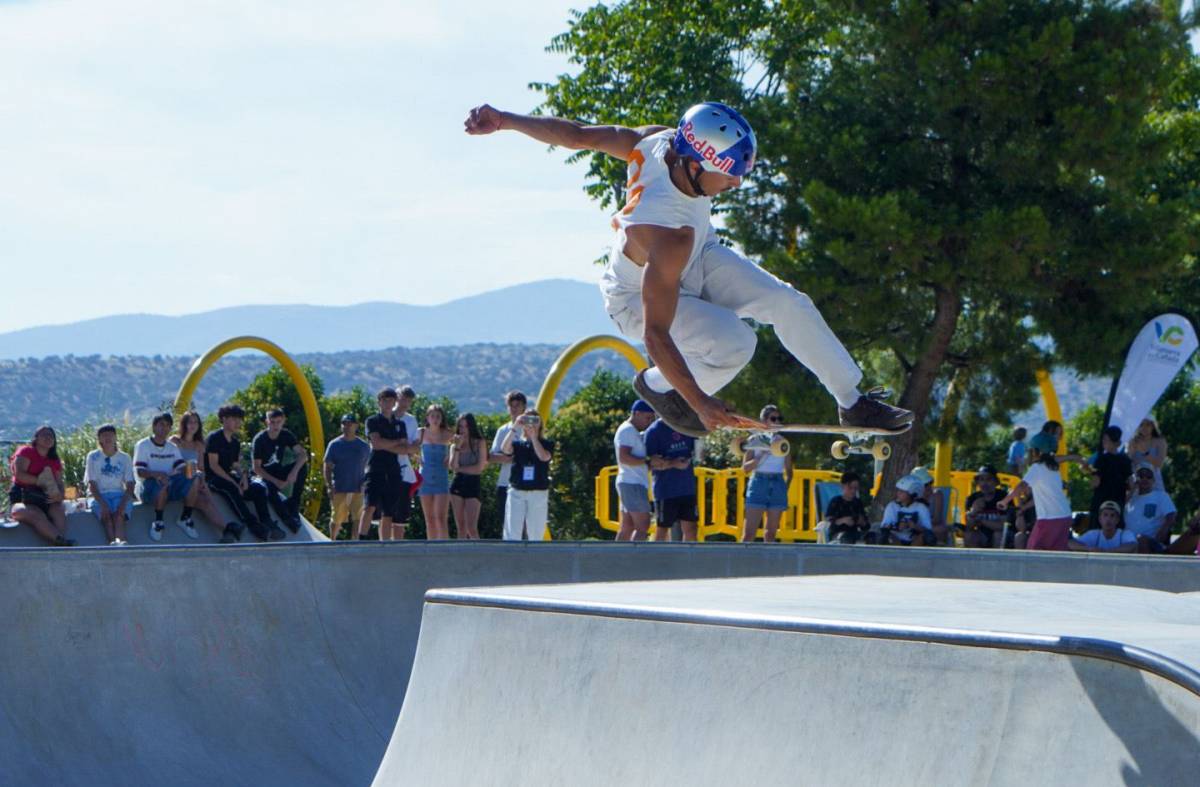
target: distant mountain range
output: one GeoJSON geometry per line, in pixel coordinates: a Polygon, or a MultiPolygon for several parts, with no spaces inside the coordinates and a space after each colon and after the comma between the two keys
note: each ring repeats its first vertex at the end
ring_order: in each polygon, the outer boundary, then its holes
{"type": "MultiPolygon", "coordinates": [[[[63,429],[106,420],[144,422],[156,411],[169,407],[194,357],[97,356],[56,356],[0,362],[0,440],[26,440],[41,422],[63,429]]],[[[503,395],[516,388],[535,398],[548,371],[564,347],[547,344],[474,344],[454,347],[412,348],[293,355],[297,363],[313,365],[327,393],[348,390],[359,384],[372,393],[385,385],[412,384],[420,394],[451,397],[463,411],[490,413],[504,410],[503,395]]],[[[228,356],[211,367],[194,395],[194,405],[207,415],[274,362],[260,353],[228,356]]],[[[559,402],[586,383],[602,367],[632,377],[632,369],[616,353],[605,351],[586,354],[571,369],[559,389],[559,402]]]]}
{"type": "Polygon", "coordinates": [[[408,348],[439,347],[484,343],[564,345],[591,334],[615,332],[595,285],[569,280],[545,280],[501,289],[429,307],[379,301],[347,306],[289,305],[246,305],[181,316],[130,314],[98,318],[68,324],[41,326],[0,334],[0,359],[41,358],[52,356],[173,356],[198,355],[220,341],[239,335],[260,335],[278,344],[290,353],[334,353],[349,350],[380,350],[401,345],[408,348]]]}

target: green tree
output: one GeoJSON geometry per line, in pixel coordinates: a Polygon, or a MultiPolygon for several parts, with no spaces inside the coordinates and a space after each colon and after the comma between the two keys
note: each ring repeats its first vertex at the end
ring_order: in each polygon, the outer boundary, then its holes
{"type": "MultiPolygon", "coordinates": [[[[1196,190],[1195,150],[1180,151],[1180,142],[1197,138],[1198,65],[1187,40],[1189,25],[1176,2],[1084,2],[1080,0],[982,0],[978,2],[821,0],[659,3],[631,0],[581,11],[551,44],[577,68],[540,88],[545,113],[603,122],[672,124],[686,105],[707,98],[742,106],[758,133],[761,157],[749,185],[726,198],[728,234],[770,269],[808,293],[876,380],[890,382],[917,417],[913,430],[896,439],[884,485],[916,464],[923,438],[980,431],[1033,403],[1034,370],[1051,360],[1033,339],[1051,337],[1055,361],[1088,372],[1112,371],[1131,326],[1170,292],[1195,290],[1191,252],[1196,190]]],[[[747,378],[726,395],[744,409],[761,404],[763,391],[794,406],[798,417],[829,420],[832,406],[796,389],[813,386],[769,339],[747,378]]],[[[583,155],[590,161],[588,191],[607,206],[622,197],[623,167],[596,154],[583,155]]]]}
{"type": "Polygon", "coordinates": [[[594,479],[601,469],[615,462],[612,439],[618,426],[628,417],[629,410],[636,397],[628,380],[611,372],[599,369],[588,384],[572,395],[547,423],[547,434],[557,442],[551,467],[550,522],[554,539],[580,539],[610,537],[599,527],[594,515],[594,479]]]}

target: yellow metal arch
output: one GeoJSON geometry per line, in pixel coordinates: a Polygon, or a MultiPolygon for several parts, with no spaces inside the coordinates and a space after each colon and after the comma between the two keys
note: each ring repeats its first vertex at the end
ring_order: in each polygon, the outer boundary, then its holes
{"type": "Polygon", "coordinates": [[[630,343],[618,337],[607,335],[595,335],[577,341],[562,352],[549,371],[537,396],[536,407],[543,418],[549,418],[555,396],[564,377],[571,367],[584,355],[592,351],[605,349],[614,351],[620,354],[634,367],[635,371],[640,371],[650,366],[644,356],[630,343]]]}
{"type": "MultiPolygon", "coordinates": [[[[621,338],[609,335],[596,335],[579,340],[564,350],[550,368],[539,392],[535,406],[539,414],[544,418],[549,418],[552,412],[553,402],[562,381],[569,369],[584,355],[591,351],[606,349],[620,353],[638,372],[650,366],[645,358],[634,346],[621,338]]],[[[546,527],[544,540],[551,540],[550,530],[546,527]]]]}
{"type": "MultiPolygon", "coordinates": [[[[287,353],[277,345],[263,338],[250,336],[239,336],[224,341],[211,348],[196,360],[185,377],[175,399],[174,410],[177,417],[187,410],[200,381],[214,363],[229,353],[241,349],[251,349],[258,350],[272,357],[286,372],[297,389],[304,409],[309,432],[312,453],[310,463],[319,463],[324,454],[325,444],[319,408],[312,389],[299,367],[287,353]]],[[[320,508],[323,479],[319,471],[315,476],[321,481],[320,492],[307,504],[306,515],[310,522],[315,522],[320,508]]]]}

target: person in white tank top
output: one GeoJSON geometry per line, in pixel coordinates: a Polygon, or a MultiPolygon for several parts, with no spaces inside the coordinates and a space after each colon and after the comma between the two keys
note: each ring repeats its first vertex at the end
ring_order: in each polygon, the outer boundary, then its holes
{"type": "Polygon", "coordinates": [[[469,111],[464,130],[475,136],[511,129],[544,143],[573,149],[599,151],[627,162],[626,205],[612,218],[616,236],[601,286],[607,311],[624,335],[643,342],[655,366],[638,374],[633,387],[676,432],[698,437],[717,427],[736,427],[741,423],[731,407],[714,396],[751,361],[757,338],[743,318],[770,325],[789,352],[813,372],[838,402],[840,424],[903,431],[911,425],[912,412],[884,404],[881,392],[859,393],[862,372],[807,296],[720,243],[711,224],[712,197],[739,186],[754,166],[757,153],[754,132],[742,116],[726,105],[710,101],[690,107],[675,130],[665,126],[588,125],[565,119],[503,112],[485,103],[469,111]]]}

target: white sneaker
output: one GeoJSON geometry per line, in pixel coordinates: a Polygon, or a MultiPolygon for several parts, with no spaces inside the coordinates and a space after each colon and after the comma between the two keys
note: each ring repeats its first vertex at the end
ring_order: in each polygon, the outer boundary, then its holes
{"type": "Polygon", "coordinates": [[[165,527],[164,523],[161,521],[154,521],[151,525],[149,533],[151,539],[155,541],[161,541],[165,527]]]}
{"type": "Polygon", "coordinates": [[[115,538],[109,542],[110,547],[111,546],[118,546],[121,544],[121,540],[116,538],[115,538]]]}
{"type": "Polygon", "coordinates": [[[192,519],[188,518],[178,520],[177,525],[190,539],[198,539],[198,533],[194,526],[192,519]]]}
{"type": "Polygon", "coordinates": [[[113,544],[120,546],[124,546],[128,545],[128,541],[118,538],[114,540],[113,544]]]}

